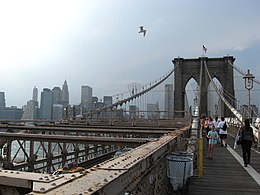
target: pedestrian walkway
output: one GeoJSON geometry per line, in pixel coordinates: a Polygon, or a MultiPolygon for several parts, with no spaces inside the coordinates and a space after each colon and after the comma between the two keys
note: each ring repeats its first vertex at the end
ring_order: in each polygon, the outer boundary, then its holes
{"type": "Polygon", "coordinates": [[[234,139],[232,136],[228,136],[228,147],[221,147],[219,143],[214,149],[213,160],[206,159],[207,151],[207,146],[206,141],[204,141],[203,156],[203,177],[192,177],[190,183],[187,195],[188,194],[191,195],[213,195],[221,194],[223,195],[227,194],[248,195],[260,195],[260,152],[255,149],[252,149],[251,160],[251,164],[247,167],[243,167],[244,164],[242,158],[242,150],[240,145],[235,150],[233,149],[234,143],[234,139]]]}

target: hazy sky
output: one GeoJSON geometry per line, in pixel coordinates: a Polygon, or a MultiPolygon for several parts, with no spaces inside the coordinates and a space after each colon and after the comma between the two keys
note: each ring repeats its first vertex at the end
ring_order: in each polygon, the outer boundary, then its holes
{"type": "Polygon", "coordinates": [[[29,1],[25,0],[9,1],[0,0],[0,64],[1,68],[0,85],[0,90],[5,92],[7,106],[15,105],[20,107],[32,98],[32,90],[35,85],[39,90],[39,97],[43,87],[52,89],[55,85],[61,87],[66,78],[69,88],[71,104],[76,104],[80,102],[80,91],[82,85],[90,85],[93,89],[93,95],[101,98],[105,95],[114,95],[127,90],[127,84],[135,82],[144,84],[159,78],[169,71],[173,65],[171,61],[174,57],[195,58],[201,56],[202,44],[208,48],[207,57],[222,57],[228,54],[236,58],[235,64],[244,70],[250,69],[259,80],[260,68],[260,0],[220,0],[216,1],[202,0],[86,0],[69,1],[65,0],[33,0],[29,1]],[[138,33],[140,24],[147,30],[146,38],[138,33]]]}

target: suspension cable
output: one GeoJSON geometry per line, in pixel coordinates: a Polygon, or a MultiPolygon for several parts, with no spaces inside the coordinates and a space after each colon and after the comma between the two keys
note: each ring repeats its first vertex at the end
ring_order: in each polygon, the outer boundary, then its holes
{"type": "Polygon", "coordinates": [[[207,67],[206,62],[204,62],[204,66],[208,76],[210,80],[213,84],[213,86],[215,89],[217,93],[222,100],[225,104],[235,116],[241,124],[243,123],[243,119],[241,114],[236,111],[236,110],[225,98],[221,93],[217,87],[217,86],[213,80],[209,72],[207,67]]]}
{"type": "MultiPolygon", "coordinates": [[[[241,68],[238,68],[238,66],[236,66],[233,64],[228,60],[228,63],[239,73],[244,76],[246,76],[246,75],[241,68]]],[[[260,80],[259,82],[257,79],[253,78],[253,82],[258,83],[256,84],[260,84],[260,80]]],[[[250,104],[249,106],[251,107],[251,110],[253,110],[253,113],[258,116],[258,112],[257,114],[256,111],[253,109],[252,108],[250,104]]],[[[246,109],[247,114],[249,114],[247,110],[246,109]]]]}
{"type": "MultiPolygon", "coordinates": [[[[236,66],[233,64],[228,60],[228,63],[239,73],[244,76],[245,76],[245,74],[242,69],[240,69],[236,66]]],[[[260,81],[259,81],[254,78],[253,80],[255,83],[260,84],[260,81]]]]}

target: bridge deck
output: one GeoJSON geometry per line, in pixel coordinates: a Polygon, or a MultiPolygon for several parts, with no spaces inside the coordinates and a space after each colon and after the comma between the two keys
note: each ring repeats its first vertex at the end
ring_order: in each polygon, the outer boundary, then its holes
{"type": "Polygon", "coordinates": [[[206,141],[204,139],[203,164],[203,177],[192,177],[190,183],[188,193],[190,195],[217,194],[260,194],[260,155],[259,151],[253,149],[251,155],[251,164],[247,167],[243,167],[242,152],[241,146],[239,146],[233,151],[234,139],[230,135],[228,138],[229,143],[228,147],[222,147],[218,144],[214,149],[213,160],[206,159],[207,149],[206,141]]]}

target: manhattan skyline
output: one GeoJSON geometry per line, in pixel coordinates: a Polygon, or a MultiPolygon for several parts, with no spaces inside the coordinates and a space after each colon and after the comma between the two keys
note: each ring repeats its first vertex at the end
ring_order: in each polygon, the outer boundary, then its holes
{"type": "Polygon", "coordinates": [[[57,0],[53,1],[47,0],[43,2],[30,0],[18,1],[0,1],[0,65],[1,69],[0,86],[0,91],[5,92],[6,106],[13,106],[22,107],[31,97],[31,91],[34,85],[41,91],[45,88],[62,85],[63,81],[67,80],[70,92],[70,104],[80,104],[80,93],[82,85],[90,85],[93,89],[93,95],[98,97],[111,96],[128,91],[127,86],[132,83],[146,84],[161,77],[173,67],[171,60],[179,56],[183,58],[199,58],[202,53],[202,44],[207,48],[206,56],[211,58],[229,55],[236,57],[235,65],[239,66],[244,72],[248,69],[253,73],[257,80],[260,80],[260,61],[259,57],[260,47],[260,33],[259,12],[260,2],[256,0],[205,1],[201,0],[194,1],[190,0],[184,1],[179,0],[151,1],[145,0],[141,1],[131,0],[122,1],[116,0],[78,1],[74,2],[57,0]],[[139,31],[141,25],[146,31],[145,38],[139,31]]]}

